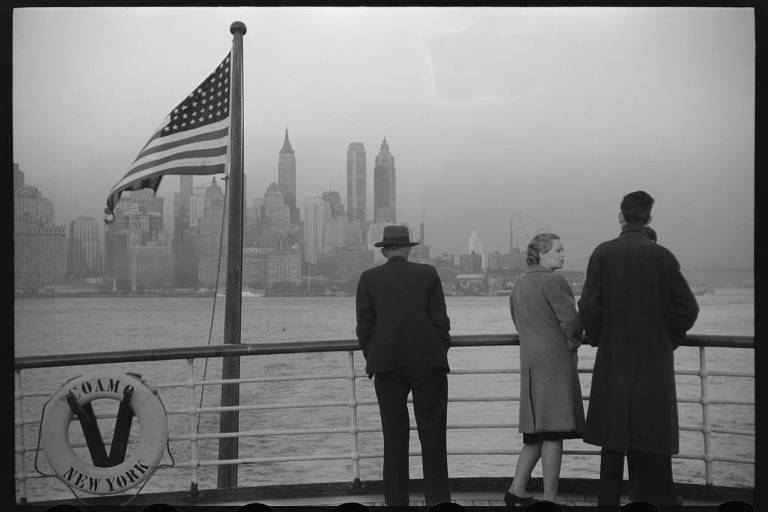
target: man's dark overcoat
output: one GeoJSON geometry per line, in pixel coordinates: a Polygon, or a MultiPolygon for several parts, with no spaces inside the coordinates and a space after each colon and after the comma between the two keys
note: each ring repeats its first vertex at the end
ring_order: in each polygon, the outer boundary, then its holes
{"type": "Polygon", "coordinates": [[[393,257],[383,264],[361,273],[356,296],[357,336],[366,360],[366,371],[369,375],[403,367],[435,367],[448,369],[447,351],[450,346],[450,325],[441,282],[435,268],[430,265],[411,262],[402,257],[393,257]]]}
{"type": "Polygon", "coordinates": [[[640,225],[626,224],[618,238],[600,244],[591,255],[582,294],[578,303],[580,315],[589,343],[598,345],[583,441],[611,450],[672,454],[679,452],[679,433],[673,352],[695,322],[699,308],[676,258],[668,249],[649,240],[640,225]]]}

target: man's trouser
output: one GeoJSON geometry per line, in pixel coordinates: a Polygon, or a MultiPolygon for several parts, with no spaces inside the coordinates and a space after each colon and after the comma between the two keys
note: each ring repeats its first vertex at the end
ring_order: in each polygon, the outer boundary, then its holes
{"type": "Polygon", "coordinates": [[[413,405],[419,438],[421,443],[425,502],[427,506],[450,501],[450,494],[448,478],[446,444],[447,398],[447,377],[445,369],[428,367],[407,367],[376,374],[374,384],[380,411],[383,431],[384,449],[383,475],[385,504],[389,506],[409,506],[409,500],[409,433],[410,427],[407,400],[410,391],[413,395],[413,405]]]}
{"type": "MultiPolygon", "coordinates": [[[[626,452],[630,486],[630,501],[646,501],[659,506],[674,503],[674,485],[673,481],[670,455],[664,455],[630,451],[626,452]]],[[[598,501],[598,506],[618,506],[620,502],[625,452],[609,450],[603,448],[601,452],[600,475],[600,485],[598,501]]]]}

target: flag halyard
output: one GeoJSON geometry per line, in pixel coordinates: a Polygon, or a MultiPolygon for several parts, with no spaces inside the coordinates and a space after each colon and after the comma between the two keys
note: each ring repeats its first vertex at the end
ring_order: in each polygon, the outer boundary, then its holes
{"type": "Polygon", "coordinates": [[[123,192],[150,188],[156,192],[164,175],[207,175],[224,173],[228,162],[230,129],[230,101],[231,51],[211,74],[192,92],[167,115],[160,126],[141,150],[124,176],[109,192],[105,211],[105,222],[109,224],[114,220],[114,210],[123,192]]]}

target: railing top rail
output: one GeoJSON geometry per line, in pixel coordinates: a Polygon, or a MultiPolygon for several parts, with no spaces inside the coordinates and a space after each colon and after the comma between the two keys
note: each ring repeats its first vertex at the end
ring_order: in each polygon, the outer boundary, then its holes
{"type": "MultiPolygon", "coordinates": [[[[131,362],[140,362],[179,359],[190,359],[218,357],[342,351],[352,351],[361,349],[356,340],[326,340],[216,345],[171,348],[143,349],[119,351],[63,354],[18,357],[13,361],[16,370],[62,366],[105,364],[131,362]]],[[[688,335],[681,346],[739,348],[754,349],[754,336],[706,335],[688,335]]],[[[494,334],[490,335],[462,335],[452,336],[452,347],[475,347],[519,345],[519,338],[517,334],[494,334]]]]}

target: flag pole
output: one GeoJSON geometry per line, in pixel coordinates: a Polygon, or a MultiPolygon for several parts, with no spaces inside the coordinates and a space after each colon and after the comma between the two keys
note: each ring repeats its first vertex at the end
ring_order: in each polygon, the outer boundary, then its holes
{"type": "MultiPolygon", "coordinates": [[[[243,69],[242,48],[242,39],[247,30],[244,23],[237,21],[230,26],[230,31],[233,35],[231,87],[231,150],[229,174],[229,199],[226,298],[225,303],[224,344],[239,344],[241,337],[242,267],[243,199],[243,122],[242,73],[243,69]]],[[[237,487],[238,464],[218,465],[217,488],[237,487]]],[[[219,460],[233,460],[238,458],[238,437],[219,438],[219,460]]],[[[220,433],[238,432],[239,428],[239,410],[220,412],[220,433]]],[[[239,383],[222,384],[220,406],[239,406],[239,383]]],[[[240,356],[223,357],[222,366],[222,379],[240,379],[240,356]]]]}

